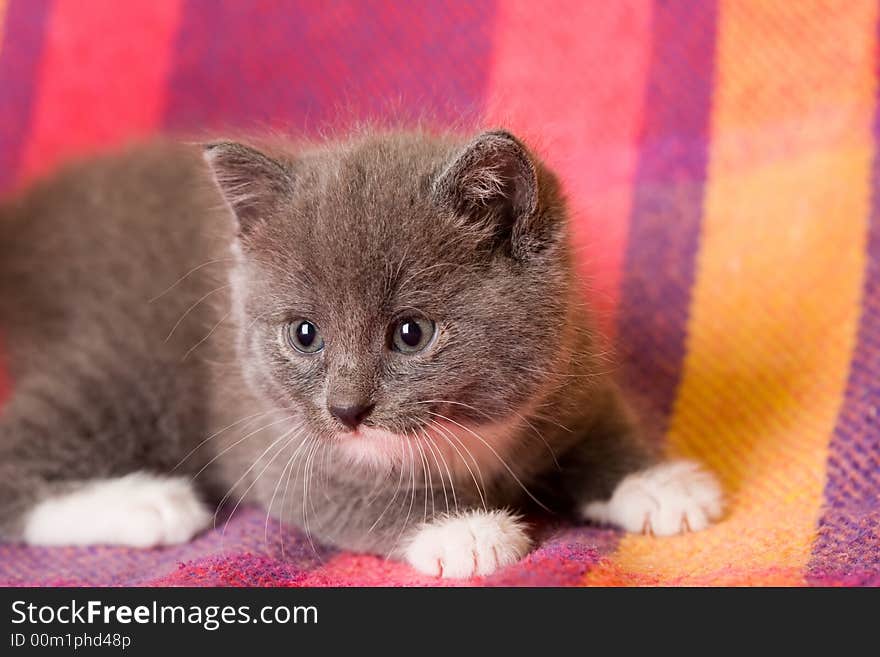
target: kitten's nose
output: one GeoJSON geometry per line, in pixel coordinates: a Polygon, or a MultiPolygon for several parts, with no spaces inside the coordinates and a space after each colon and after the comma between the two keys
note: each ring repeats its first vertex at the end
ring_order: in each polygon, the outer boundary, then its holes
{"type": "Polygon", "coordinates": [[[353,405],[346,405],[342,406],[330,405],[329,410],[332,415],[348,428],[352,430],[356,429],[374,408],[375,404],[355,404],[353,405]]]}

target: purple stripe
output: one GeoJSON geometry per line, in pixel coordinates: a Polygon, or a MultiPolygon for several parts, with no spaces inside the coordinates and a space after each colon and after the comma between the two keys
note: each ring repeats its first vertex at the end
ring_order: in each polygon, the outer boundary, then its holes
{"type": "Polygon", "coordinates": [[[490,63],[494,2],[448,3],[441,0],[413,3],[354,1],[316,4],[307,0],[215,3],[207,0],[186,1],[169,86],[165,125],[174,130],[281,128],[292,133],[310,133],[319,128],[360,119],[390,118],[411,119],[425,115],[443,124],[478,115],[482,108],[490,63]]]}
{"type": "MultiPolygon", "coordinates": [[[[644,118],[627,248],[622,276],[617,329],[620,380],[633,401],[648,437],[657,442],[662,437],[673,401],[684,356],[684,340],[703,201],[716,33],[716,0],[695,4],[654,0],[652,12],[652,47],[645,96],[644,118]]],[[[613,553],[616,542],[606,540],[595,545],[602,556],[613,553]]]]}
{"type": "Polygon", "coordinates": [[[807,569],[808,580],[813,584],[880,585],[880,98],[878,98],[873,127],[875,151],[871,175],[871,204],[867,242],[867,264],[861,303],[861,315],[857,341],[843,402],[830,443],[823,509],[811,560],[807,569]]]}
{"type": "Polygon", "coordinates": [[[28,546],[0,542],[0,586],[169,586],[292,585],[336,552],[331,548],[320,548],[317,554],[302,533],[271,518],[266,529],[266,513],[261,509],[243,505],[229,522],[219,521],[216,529],[204,533],[188,543],[147,550],[115,546],[59,547],[28,546]]]}
{"type": "Polygon", "coordinates": [[[641,152],[637,169],[629,238],[622,278],[618,330],[621,381],[634,398],[649,435],[658,441],[665,431],[683,366],[689,305],[700,227],[705,186],[713,80],[717,11],[716,2],[669,3],[658,0],[654,7],[653,49],[647,89],[641,152]]]}
{"type": "Polygon", "coordinates": [[[30,130],[33,105],[39,80],[39,65],[42,57],[45,31],[50,8],[50,0],[11,0],[7,6],[4,21],[2,43],[0,47],[0,192],[7,190],[16,180],[25,143],[30,130]]]}

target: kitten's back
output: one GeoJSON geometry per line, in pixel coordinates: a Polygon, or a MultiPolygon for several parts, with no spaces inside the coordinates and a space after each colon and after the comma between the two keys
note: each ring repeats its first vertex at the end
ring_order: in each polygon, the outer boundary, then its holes
{"type": "Polygon", "coordinates": [[[28,446],[24,436],[0,436],[0,449],[83,452],[106,464],[107,474],[125,471],[135,459],[144,467],[166,468],[175,465],[185,444],[198,436],[205,421],[202,401],[209,371],[197,354],[189,353],[222,314],[225,302],[225,260],[231,223],[226,209],[209,181],[198,149],[161,142],[69,165],[0,206],[0,328],[13,381],[13,395],[7,412],[75,424],[79,427],[65,436],[28,446]],[[211,262],[184,279],[184,274],[211,262]]]}

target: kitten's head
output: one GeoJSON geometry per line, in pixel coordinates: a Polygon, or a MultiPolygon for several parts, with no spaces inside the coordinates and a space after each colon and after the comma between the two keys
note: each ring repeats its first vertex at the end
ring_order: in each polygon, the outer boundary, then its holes
{"type": "Polygon", "coordinates": [[[204,153],[237,220],[237,264],[232,279],[240,330],[240,352],[249,383],[280,407],[297,409],[310,431],[367,460],[379,460],[415,436],[476,442],[491,428],[514,422],[542,393],[550,376],[569,355],[571,278],[564,208],[556,180],[516,138],[504,131],[484,132],[471,140],[397,132],[369,135],[295,153],[262,151],[229,141],[208,145],[204,153]]]}

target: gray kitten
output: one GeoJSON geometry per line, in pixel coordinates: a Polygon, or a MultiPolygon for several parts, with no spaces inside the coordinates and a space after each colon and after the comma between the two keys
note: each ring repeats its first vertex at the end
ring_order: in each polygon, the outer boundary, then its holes
{"type": "Polygon", "coordinates": [[[558,180],[523,143],[505,131],[484,132],[471,139],[414,130],[367,133],[320,145],[214,143],[200,148],[159,143],[72,166],[0,206],[0,319],[14,388],[0,418],[0,538],[39,544],[118,544],[146,546],[185,542],[211,522],[207,503],[253,501],[323,543],[405,559],[420,571],[450,577],[482,575],[520,559],[531,542],[520,514],[539,507],[654,535],[702,529],[721,514],[721,492],[713,477],[689,462],[659,463],[638,437],[617,389],[606,375],[581,288],[575,279],[566,208],[558,180]]]}

